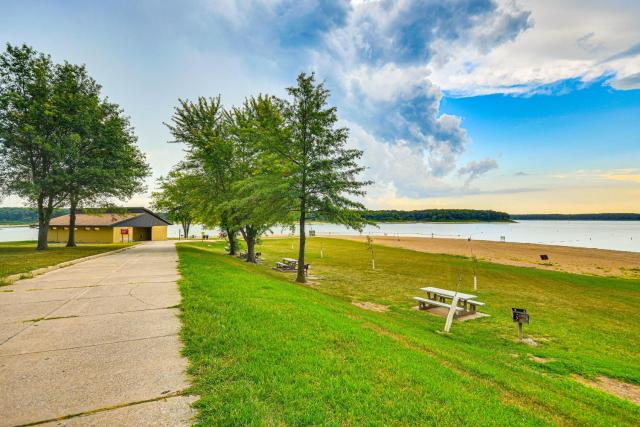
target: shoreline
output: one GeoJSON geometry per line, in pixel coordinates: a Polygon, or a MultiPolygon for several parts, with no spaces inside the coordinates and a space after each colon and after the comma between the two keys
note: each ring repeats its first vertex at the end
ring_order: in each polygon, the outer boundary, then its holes
{"type": "MultiPolygon", "coordinates": [[[[478,260],[501,264],[580,274],[584,274],[607,277],[616,277],[640,279],[640,253],[615,250],[528,243],[503,242],[445,238],[409,237],[379,236],[373,238],[373,243],[381,245],[437,254],[443,254],[470,257],[475,256],[478,260]],[[541,260],[540,255],[545,255],[549,257],[548,261],[541,260]]],[[[325,237],[366,242],[367,236],[342,235],[324,236],[325,237]]]]}

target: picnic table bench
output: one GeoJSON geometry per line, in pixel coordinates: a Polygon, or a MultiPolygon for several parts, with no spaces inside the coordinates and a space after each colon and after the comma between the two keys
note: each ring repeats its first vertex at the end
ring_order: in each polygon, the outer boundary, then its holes
{"type": "MultiPolygon", "coordinates": [[[[429,307],[430,306],[437,306],[446,308],[450,308],[450,304],[434,300],[422,298],[423,297],[413,297],[413,299],[419,302],[421,310],[429,307]]],[[[454,309],[457,311],[462,311],[463,309],[464,308],[458,306],[454,309]]]]}

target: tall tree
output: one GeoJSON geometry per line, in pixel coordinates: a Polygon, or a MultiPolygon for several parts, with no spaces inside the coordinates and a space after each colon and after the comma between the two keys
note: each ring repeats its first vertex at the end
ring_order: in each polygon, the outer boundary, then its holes
{"type": "Polygon", "coordinates": [[[234,144],[233,171],[236,181],[232,184],[230,199],[220,206],[238,227],[247,245],[247,262],[256,262],[256,254],[255,247],[258,239],[263,233],[276,224],[289,222],[287,198],[280,193],[273,191],[277,183],[270,179],[280,163],[263,148],[272,140],[282,138],[285,131],[279,103],[274,98],[267,96],[246,99],[242,107],[233,109],[226,114],[226,129],[225,136],[234,144]]]}
{"type": "Polygon", "coordinates": [[[171,171],[166,177],[162,177],[158,180],[159,190],[152,193],[153,204],[153,208],[161,212],[165,213],[170,221],[179,223],[182,227],[184,236],[187,237],[191,226],[194,220],[198,215],[199,200],[200,178],[182,170],[179,167],[171,171]]]}
{"type": "Polygon", "coordinates": [[[58,67],[59,76],[54,98],[61,117],[59,127],[66,129],[64,168],[66,185],[70,210],[70,225],[67,246],[75,246],[75,222],[77,209],[80,204],[86,205],[107,204],[111,198],[128,198],[145,188],[143,181],[149,173],[149,168],[144,155],[136,145],[137,140],[128,120],[117,104],[100,99],[100,87],[87,73],[85,67],[66,63],[58,67]]]}
{"type": "Polygon", "coordinates": [[[17,46],[8,45],[0,57],[0,156],[2,160],[1,180],[7,192],[18,195],[38,208],[38,240],[37,249],[42,250],[47,248],[47,237],[48,225],[54,208],[60,206],[68,198],[63,174],[65,131],[58,123],[60,116],[53,101],[54,89],[56,81],[56,70],[49,56],[38,53],[27,45],[17,46]]]}
{"type": "Polygon", "coordinates": [[[330,222],[339,223],[358,229],[366,222],[361,216],[365,206],[349,197],[365,195],[364,187],[372,182],[359,180],[358,175],[365,169],[357,163],[363,151],[346,148],[348,129],[336,127],[338,121],[336,108],[327,106],[330,93],[322,83],[316,83],[314,74],[308,75],[301,73],[297,79],[297,86],[286,89],[291,98],[283,103],[283,117],[288,130],[287,138],[273,138],[267,148],[286,163],[286,169],[281,178],[284,185],[279,187],[279,192],[285,191],[290,197],[290,208],[298,214],[299,243],[297,282],[306,282],[304,271],[306,235],[306,223],[310,215],[330,222]]]}
{"type": "Polygon", "coordinates": [[[201,189],[199,193],[200,209],[201,214],[199,219],[206,225],[219,225],[224,230],[229,242],[230,254],[235,256],[237,249],[237,240],[238,228],[226,211],[219,209],[219,206],[230,199],[232,186],[236,180],[235,171],[233,167],[234,151],[234,143],[225,135],[224,112],[219,97],[213,98],[200,97],[196,102],[185,100],[179,100],[179,106],[175,108],[171,123],[165,123],[176,142],[183,142],[187,147],[187,155],[183,166],[201,179],[201,189]]]}

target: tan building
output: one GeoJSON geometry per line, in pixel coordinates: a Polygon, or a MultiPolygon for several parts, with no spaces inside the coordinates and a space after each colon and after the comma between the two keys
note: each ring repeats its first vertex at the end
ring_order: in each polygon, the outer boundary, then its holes
{"type": "MultiPolygon", "coordinates": [[[[99,214],[79,212],[76,216],[75,235],[77,243],[108,243],[159,240],[167,240],[167,226],[171,224],[146,208],[126,208],[126,212],[114,213],[108,212],[99,214]]],[[[51,219],[48,231],[48,242],[67,242],[69,233],[69,215],[64,215],[51,219]]]]}

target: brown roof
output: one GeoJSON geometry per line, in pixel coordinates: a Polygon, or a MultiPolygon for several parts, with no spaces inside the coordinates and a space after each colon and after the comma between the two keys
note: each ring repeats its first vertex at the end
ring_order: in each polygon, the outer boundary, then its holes
{"type": "MultiPolygon", "coordinates": [[[[84,214],[80,213],[76,215],[76,226],[111,226],[122,221],[142,215],[139,213],[119,214],[115,213],[91,214],[84,214]]],[[[50,226],[69,226],[69,215],[64,215],[51,219],[50,226]]]]}

